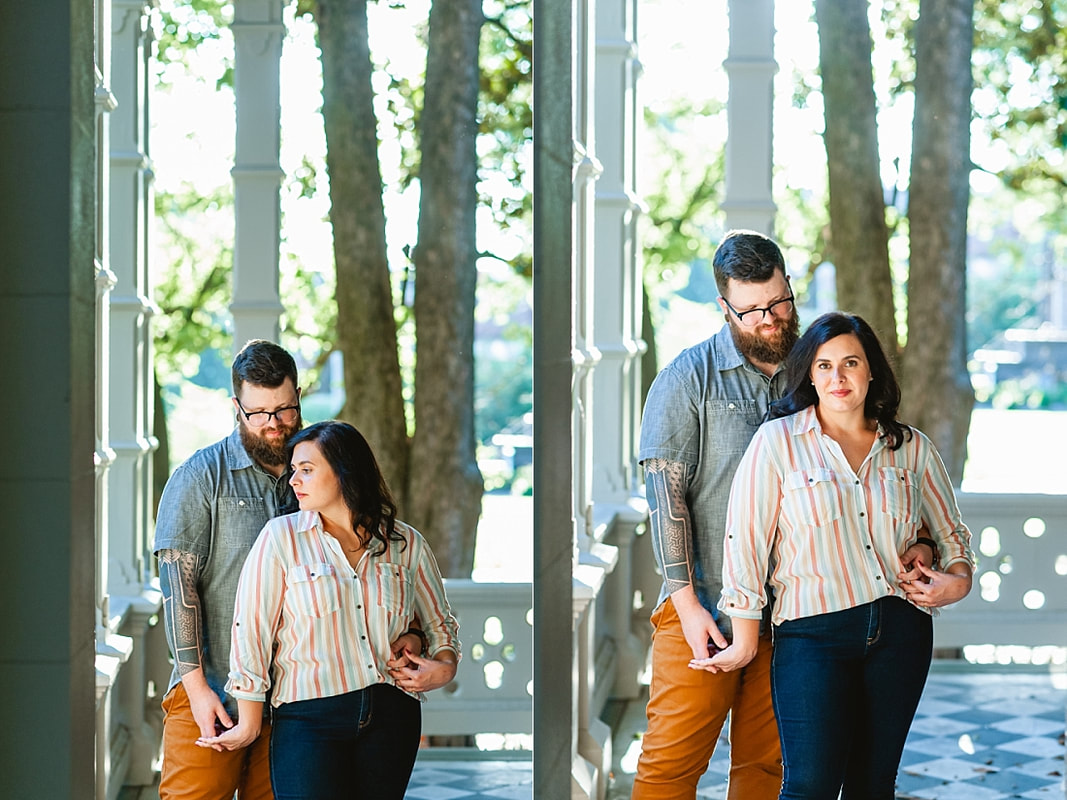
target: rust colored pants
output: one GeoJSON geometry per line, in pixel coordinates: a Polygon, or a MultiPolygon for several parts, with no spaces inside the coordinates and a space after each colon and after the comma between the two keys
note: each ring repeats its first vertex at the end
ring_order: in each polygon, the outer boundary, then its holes
{"type": "Polygon", "coordinates": [[[164,711],[163,756],[159,793],[161,800],[232,800],[236,791],[239,800],[273,800],[269,769],[270,722],[265,719],[259,738],[248,747],[240,750],[222,752],[197,746],[195,742],[201,735],[193,716],[188,696],[182,684],[178,682],[164,699],[162,705],[164,711]]]}
{"type": "Polygon", "coordinates": [[[653,636],[650,695],[647,707],[648,726],[644,738],[631,800],[693,800],[698,782],[707,768],[728,712],[731,720],[729,730],[731,761],[727,800],[777,800],[781,786],[782,770],[779,737],[770,694],[771,643],[769,637],[761,638],[757,657],[743,670],[715,674],[687,667],[693,653],[685,639],[679,618],[670,597],[652,614],[653,636]]]}

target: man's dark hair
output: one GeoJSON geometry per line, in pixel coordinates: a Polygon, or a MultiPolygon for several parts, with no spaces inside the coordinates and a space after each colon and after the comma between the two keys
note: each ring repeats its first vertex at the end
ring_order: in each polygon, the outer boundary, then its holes
{"type": "Polygon", "coordinates": [[[780,270],[784,277],[786,270],[783,256],[777,244],[769,237],[751,230],[731,230],[725,235],[715,252],[713,259],[714,275],[717,288],[721,296],[726,296],[729,279],[747,283],[764,283],[772,278],[776,270],[780,270]]]}
{"type": "Polygon", "coordinates": [[[235,396],[239,396],[244,383],[270,388],[280,387],[288,377],[292,382],[295,389],[298,385],[298,374],[294,359],[285,349],[273,342],[262,339],[254,339],[248,341],[235,357],[232,367],[232,383],[235,396]]]}
{"type": "Polygon", "coordinates": [[[843,312],[829,312],[816,319],[798,341],[785,361],[786,387],[784,396],[770,406],[769,418],[773,419],[791,414],[819,403],[817,392],[812,382],[811,373],[817,351],[823,344],[841,335],[854,334],[861,344],[871,372],[871,379],[865,401],[864,414],[867,419],[877,421],[881,426],[885,440],[890,449],[896,450],[912,436],[911,429],[896,418],[901,398],[901,391],[887,357],[875,332],[865,320],[857,315],[843,312]]]}

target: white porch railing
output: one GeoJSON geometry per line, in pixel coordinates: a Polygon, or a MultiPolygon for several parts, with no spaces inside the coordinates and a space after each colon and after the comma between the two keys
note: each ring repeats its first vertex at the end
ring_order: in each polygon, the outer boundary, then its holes
{"type": "Polygon", "coordinates": [[[978,644],[1067,646],[1067,497],[1056,495],[959,494],[957,498],[964,520],[972,532],[972,546],[977,556],[978,566],[972,591],[963,601],[943,611],[934,624],[935,647],[959,647],[978,644]]]}
{"type": "Polygon", "coordinates": [[[471,580],[445,579],[445,586],[450,606],[459,623],[463,654],[454,681],[447,687],[429,694],[422,710],[423,735],[443,735],[489,733],[532,733],[533,638],[532,633],[532,587],[530,583],[479,583],[471,580]]]}

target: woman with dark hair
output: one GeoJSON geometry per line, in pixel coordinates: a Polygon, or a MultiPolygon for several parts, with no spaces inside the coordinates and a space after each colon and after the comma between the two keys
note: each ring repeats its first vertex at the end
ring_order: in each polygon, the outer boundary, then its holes
{"type": "Polygon", "coordinates": [[[248,746],[258,735],[259,710],[269,695],[274,712],[270,753],[271,781],[276,800],[328,800],[346,798],[403,798],[416,757],[421,733],[420,693],[446,685],[455,675],[459,653],[458,626],[449,609],[439,569],[427,543],[416,530],[396,519],[396,507],[366,439],[348,423],[333,421],[314,424],[289,439],[291,482],[301,512],[272,519],[257,539],[242,570],[235,609],[228,691],[239,703],[238,726],[199,743],[219,750],[248,746]],[[423,641],[423,652],[393,653],[395,643],[407,632],[416,632],[423,641]]]}
{"type": "Polygon", "coordinates": [[[962,599],[970,591],[974,561],[968,529],[961,520],[949,478],[937,451],[923,433],[896,420],[900,390],[876,334],[861,317],[837,312],[820,316],[798,341],[787,361],[787,392],[754,437],[735,474],[728,511],[720,610],[732,617],[734,638],[729,647],[692,667],[728,671],[740,668],[755,655],[762,607],[772,605],[773,649],[771,681],[783,758],[782,800],[891,800],[904,743],[923,689],[931,660],[933,609],[962,599]],[[916,556],[918,541],[931,546],[941,566],[932,569],[916,556]],[[930,538],[922,537],[924,520],[930,538]]]}

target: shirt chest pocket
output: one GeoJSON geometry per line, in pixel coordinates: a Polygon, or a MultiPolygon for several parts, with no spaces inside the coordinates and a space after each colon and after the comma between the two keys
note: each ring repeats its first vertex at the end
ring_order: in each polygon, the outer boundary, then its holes
{"type": "Polygon", "coordinates": [[[755,400],[708,400],[705,405],[708,421],[706,432],[709,447],[721,454],[743,454],[764,417],[764,411],[755,400]]]}
{"type": "Polygon", "coordinates": [[[335,612],[340,608],[340,585],[335,566],[325,563],[295,565],[288,569],[286,577],[287,584],[286,605],[294,615],[322,617],[335,612]]]}
{"type": "Polygon", "coordinates": [[[914,472],[910,470],[897,467],[883,467],[878,469],[874,490],[876,494],[874,501],[875,508],[888,515],[894,520],[901,523],[915,523],[919,516],[919,492],[914,472]]]}
{"type": "Polygon", "coordinates": [[[217,504],[216,547],[238,551],[242,560],[270,516],[262,497],[219,497],[217,504]]]}
{"type": "Polygon", "coordinates": [[[394,563],[374,564],[375,585],[371,588],[374,594],[372,601],[385,611],[390,622],[390,627],[405,628],[414,615],[414,587],[412,571],[408,568],[394,563]]]}
{"type": "Polygon", "coordinates": [[[795,524],[817,526],[825,525],[843,516],[843,509],[841,497],[833,471],[822,468],[814,468],[790,473],[786,475],[783,496],[783,511],[795,524]]]}

